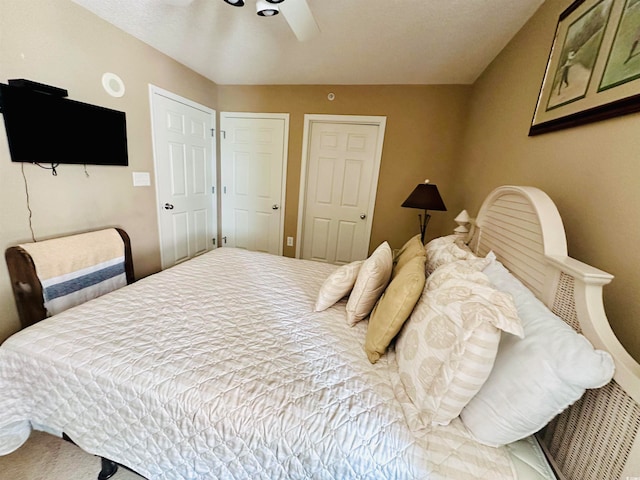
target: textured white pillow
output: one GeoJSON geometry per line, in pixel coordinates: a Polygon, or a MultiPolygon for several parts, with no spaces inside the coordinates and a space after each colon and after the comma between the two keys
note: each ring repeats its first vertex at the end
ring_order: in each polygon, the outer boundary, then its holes
{"type": "Polygon", "coordinates": [[[490,260],[483,258],[475,258],[471,260],[457,260],[443,265],[437,268],[428,278],[426,288],[428,290],[432,290],[441,286],[446,282],[453,279],[463,279],[486,285],[491,285],[490,279],[481,271],[490,263],[490,260]]]}
{"type": "Polygon", "coordinates": [[[461,410],[478,391],[490,373],[498,347],[501,329],[522,336],[522,329],[511,297],[493,288],[486,277],[480,282],[475,281],[480,273],[475,267],[459,262],[454,270],[449,264],[439,268],[455,271],[456,275],[451,275],[436,288],[429,289],[429,279],[422,296],[406,324],[396,344],[397,357],[401,381],[415,406],[422,411],[424,422],[445,425],[458,416],[461,410]]]}
{"type": "Polygon", "coordinates": [[[512,295],[524,327],[525,339],[505,335],[500,344],[494,367],[489,377],[478,393],[461,412],[461,418],[468,430],[479,442],[492,446],[504,445],[525,437],[539,430],[558,414],[581,397],[587,388],[598,388],[609,382],[614,372],[614,364],[610,355],[603,351],[595,350],[585,337],[578,334],[541,302],[501,264],[496,259],[484,271],[497,288],[512,295]]]}
{"type": "Polygon", "coordinates": [[[377,247],[370,257],[366,259],[362,265],[346,306],[348,324],[353,325],[367,317],[373,309],[376,303],[384,291],[390,279],[393,265],[393,255],[389,245],[386,241],[377,247]]]}
{"type": "Polygon", "coordinates": [[[426,274],[429,275],[434,272],[437,268],[445,264],[458,260],[469,260],[477,258],[473,253],[463,242],[461,238],[455,235],[449,235],[447,236],[439,237],[432,240],[426,244],[425,249],[427,258],[426,267],[426,274]]]}
{"type": "Polygon", "coordinates": [[[349,294],[353,288],[363,261],[355,261],[341,266],[328,276],[323,283],[319,291],[315,307],[315,311],[322,311],[328,308],[349,294]]]}

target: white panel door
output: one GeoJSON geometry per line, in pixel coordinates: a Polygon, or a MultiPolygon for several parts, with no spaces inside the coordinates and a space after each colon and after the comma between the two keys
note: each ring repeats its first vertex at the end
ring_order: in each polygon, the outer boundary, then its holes
{"type": "Polygon", "coordinates": [[[288,135],[288,114],[245,114],[221,112],[221,177],[222,245],[282,255],[284,207],[284,182],[286,170],[286,147],[288,135]]]}
{"type": "Polygon", "coordinates": [[[309,125],[307,155],[301,247],[302,258],[338,264],[344,264],[367,257],[381,152],[383,128],[380,124],[337,123],[313,120],[309,125]]]}
{"type": "Polygon", "coordinates": [[[162,268],[167,268],[214,248],[216,234],[215,213],[216,205],[213,187],[215,167],[212,131],[215,119],[215,112],[180,101],[174,96],[153,87],[151,93],[154,147],[162,268]]]}

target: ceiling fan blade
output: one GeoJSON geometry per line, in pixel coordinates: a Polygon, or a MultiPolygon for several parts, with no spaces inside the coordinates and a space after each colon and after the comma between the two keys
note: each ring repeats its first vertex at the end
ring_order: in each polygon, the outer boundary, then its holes
{"type": "Polygon", "coordinates": [[[280,11],[288,23],[293,32],[299,41],[305,41],[317,36],[320,32],[319,27],[308,5],[306,0],[286,0],[279,5],[280,11]]]}

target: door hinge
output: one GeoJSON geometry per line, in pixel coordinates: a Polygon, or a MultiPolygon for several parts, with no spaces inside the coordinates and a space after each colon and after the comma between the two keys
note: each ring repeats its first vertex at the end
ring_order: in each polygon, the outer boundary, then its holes
{"type": "Polygon", "coordinates": [[[215,247],[216,245],[216,238],[212,238],[212,243],[215,247]]]}
{"type": "Polygon", "coordinates": [[[215,194],[215,186],[212,186],[212,194],[215,194]]]}
{"type": "Polygon", "coordinates": [[[227,192],[227,188],[225,185],[223,188],[223,193],[226,194],[227,192]]]}

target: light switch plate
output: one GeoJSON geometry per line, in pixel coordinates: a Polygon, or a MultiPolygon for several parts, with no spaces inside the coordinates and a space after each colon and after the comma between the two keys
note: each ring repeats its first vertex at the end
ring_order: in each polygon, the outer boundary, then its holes
{"type": "Polygon", "coordinates": [[[150,186],[150,176],[149,172],[132,172],[133,180],[133,186],[150,186]]]}

